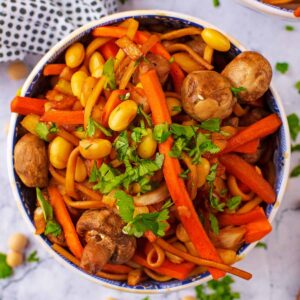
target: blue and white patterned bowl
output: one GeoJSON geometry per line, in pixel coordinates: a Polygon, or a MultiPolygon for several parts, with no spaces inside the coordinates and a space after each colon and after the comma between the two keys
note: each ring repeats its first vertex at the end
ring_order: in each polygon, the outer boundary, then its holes
{"type": "MultiPolygon", "coordinates": [[[[183,14],[165,11],[148,10],[142,11],[143,10],[118,13],[87,24],[76,30],[57,44],[40,60],[27,79],[22,89],[22,96],[36,96],[44,86],[45,82],[41,72],[47,63],[60,62],[63,58],[62,54],[69,45],[79,40],[85,40],[93,28],[103,25],[110,25],[114,23],[123,21],[128,18],[133,17],[144,23],[152,25],[157,24],[163,24],[170,27],[179,28],[185,26],[193,26],[201,28],[208,27],[219,29],[204,21],[183,14]]],[[[173,280],[169,282],[158,282],[150,280],[134,287],[126,285],[127,283],[109,280],[90,275],[86,273],[51,249],[49,240],[44,235],[36,237],[52,256],[56,258],[60,263],[87,278],[104,286],[128,292],[143,293],[163,293],[177,290],[203,283],[211,279],[211,276],[207,273],[189,278],[183,281],[173,280]]],[[[266,213],[270,221],[272,221],[282,200],[288,178],[290,158],[290,144],[288,128],[286,120],[286,116],[280,99],[277,93],[272,86],[267,95],[267,99],[270,109],[278,114],[282,120],[283,124],[279,131],[277,138],[277,148],[274,159],[276,167],[276,181],[275,188],[277,196],[276,204],[266,206],[266,213]]],[[[18,137],[17,126],[23,117],[16,114],[12,114],[10,124],[10,130],[8,138],[8,147],[7,151],[8,165],[8,169],[11,187],[19,209],[23,217],[29,225],[33,233],[34,232],[33,217],[33,212],[35,204],[35,191],[24,186],[14,171],[13,158],[13,149],[18,137]]],[[[247,49],[233,38],[229,37],[231,44],[231,48],[229,52],[225,54],[228,60],[229,60],[247,49]]],[[[242,259],[255,245],[255,243],[248,245],[244,245],[239,251],[239,255],[242,259]]]]}
{"type": "Polygon", "coordinates": [[[300,21],[300,18],[295,17],[295,16],[292,9],[285,8],[277,6],[270,4],[264,3],[260,0],[237,0],[237,1],[246,6],[252,9],[262,13],[267,14],[274,16],[279,17],[283,19],[287,19],[296,21],[300,21]]]}

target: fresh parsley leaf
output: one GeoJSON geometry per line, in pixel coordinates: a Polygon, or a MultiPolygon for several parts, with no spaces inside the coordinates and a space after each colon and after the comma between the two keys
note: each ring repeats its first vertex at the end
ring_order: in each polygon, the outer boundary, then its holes
{"type": "Polygon", "coordinates": [[[138,169],[139,177],[142,177],[146,175],[152,174],[157,171],[161,169],[163,164],[164,159],[164,155],[162,154],[156,153],[156,155],[155,160],[146,159],[142,160],[139,161],[139,164],[137,168],[138,169]]]}
{"type": "Polygon", "coordinates": [[[124,131],[119,134],[119,135],[115,140],[113,144],[114,147],[117,152],[120,159],[123,160],[124,160],[125,157],[129,148],[128,134],[127,131],[124,131]]]}
{"type": "Polygon", "coordinates": [[[228,190],[229,189],[225,188],[221,190],[220,194],[222,197],[226,196],[227,192],[228,194],[228,190]]]}
{"type": "Polygon", "coordinates": [[[134,203],[133,198],[125,193],[124,191],[119,190],[115,192],[115,197],[117,200],[117,206],[121,217],[124,222],[128,223],[132,221],[134,212],[134,203]]]}
{"type": "Polygon", "coordinates": [[[293,152],[300,151],[300,144],[295,144],[297,145],[292,145],[291,148],[292,153],[293,152]]]}
{"type": "Polygon", "coordinates": [[[246,88],[242,86],[238,87],[231,87],[231,90],[234,96],[237,97],[239,96],[237,95],[241,92],[246,91],[246,88]]]}
{"type": "Polygon", "coordinates": [[[96,161],[94,161],[93,167],[92,167],[89,178],[89,182],[93,183],[97,181],[99,176],[99,170],[98,170],[96,161]]]}
{"type": "Polygon", "coordinates": [[[298,91],[299,95],[300,93],[300,80],[296,82],[294,86],[298,91]]]}
{"type": "Polygon", "coordinates": [[[124,101],[129,99],[130,98],[130,94],[128,91],[126,94],[122,95],[119,96],[120,100],[124,101]]]}
{"type": "Polygon", "coordinates": [[[211,187],[209,193],[210,206],[214,209],[220,212],[223,212],[224,211],[225,203],[221,202],[220,201],[218,197],[213,194],[213,189],[211,184],[211,187]]]}
{"type": "Polygon", "coordinates": [[[49,129],[49,133],[50,133],[54,134],[59,132],[59,129],[55,123],[52,123],[49,129]]]}
{"type": "Polygon", "coordinates": [[[12,276],[13,272],[12,268],[7,264],[6,259],[6,254],[2,253],[0,253],[0,279],[3,279],[12,276]]]}
{"type": "Polygon", "coordinates": [[[173,106],[172,109],[173,112],[181,112],[182,111],[182,107],[180,106],[173,106]]]}
{"type": "Polygon", "coordinates": [[[210,182],[208,183],[213,183],[215,181],[216,175],[218,164],[216,163],[211,166],[210,171],[206,178],[206,181],[210,182]]]}
{"type": "Polygon", "coordinates": [[[281,73],[284,74],[288,71],[289,67],[289,64],[286,62],[277,62],[275,66],[276,70],[281,73]]]}
{"type": "Polygon", "coordinates": [[[295,30],[294,26],[288,25],[286,25],[285,28],[286,31],[294,31],[295,30]]]}
{"type": "Polygon", "coordinates": [[[84,131],[84,127],[83,126],[80,126],[76,127],[75,131],[79,132],[83,132],[84,131]]]}
{"type": "Polygon", "coordinates": [[[26,259],[27,262],[39,262],[40,259],[39,258],[37,255],[37,251],[36,250],[31,253],[29,255],[26,259]]]}
{"type": "Polygon", "coordinates": [[[287,118],[288,123],[289,127],[290,134],[292,139],[293,140],[295,141],[297,137],[299,132],[300,132],[300,121],[298,116],[294,113],[291,113],[287,118]]]}
{"type": "Polygon", "coordinates": [[[169,130],[169,128],[168,124],[164,123],[165,124],[159,124],[154,127],[153,134],[154,139],[159,143],[162,143],[166,141],[171,134],[169,130]]]}
{"type": "Polygon", "coordinates": [[[267,244],[263,242],[258,242],[255,247],[256,248],[260,248],[267,249],[267,244]]]}
{"type": "Polygon", "coordinates": [[[294,167],[290,175],[292,177],[296,177],[300,176],[300,165],[299,165],[295,167],[294,167]]]}
{"type": "Polygon", "coordinates": [[[113,58],[109,58],[105,63],[103,69],[103,74],[106,78],[107,79],[107,83],[113,91],[114,90],[116,89],[116,83],[114,69],[114,60],[113,58]]]}
{"type": "Polygon", "coordinates": [[[48,141],[48,138],[49,130],[46,124],[42,122],[40,122],[36,125],[35,130],[35,131],[42,140],[47,141],[48,141]]]}
{"type": "Polygon", "coordinates": [[[53,214],[53,210],[50,204],[44,197],[40,189],[37,186],[36,191],[36,193],[37,199],[43,212],[44,218],[46,222],[46,226],[44,234],[46,235],[48,234],[52,234],[56,236],[60,235],[62,231],[61,227],[54,219],[53,214]]]}
{"type": "Polygon", "coordinates": [[[169,58],[169,63],[172,64],[175,60],[175,59],[172,55],[170,59],[169,58]]]}
{"type": "Polygon", "coordinates": [[[139,143],[141,142],[142,137],[146,136],[148,133],[146,129],[144,128],[139,127],[135,127],[135,129],[134,127],[131,134],[131,138],[134,142],[139,143]]]}
{"type": "Polygon", "coordinates": [[[213,6],[215,7],[219,7],[220,5],[220,4],[219,0],[213,0],[213,6]]]}
{"type": "Polygon", "coordinates": [[[49,220],[53,219],[53,210],[51,206],[48,201],[47,202],[43,195],[40,189],[37,186],[36,191],[36,193],[37,199],[39,203],[40,207],[41,207],[43,212],[44,218],[46,221],[49,220]]]}
{"type": "Polygon", "coordinates": [[[196,126],[188,126],[182,125],[175,123],[174,123],[170,125],[170,132],[176,137],[183,137],[187,139],[190,139],[196,136],[196,132],[197,128],[196,126]]]}
{"type": "Polygon", "coordinates": [[[180,157],[182,152],[185,148],[187,144],[186,140],[183,138],[180,138],[176,139],[172,147],[170,153],[169,151],[169,156],[171,157],[178,158],[180,157]]]}
{"type": "Polygon", "coordinates": [[[218,220],[215,216],[215,215],[210,213],[209,216],[210,223],[212,231],[216,234],[218,235],[219,233],[219,225],[218,220]]]}
{"type": "Polygon", "coordinates": [[[221,121],[219,118],[213,118],[202,122],[199,127],[206,130],[214,132],[218,132],[220,131],[220,127],[221,121]]]}
{"type": "Polygon", "coordinates": [[[242,200],[243,199],[239,196],[235,196],[231,198],[227,201],[226,205],[227,204],[228,209],[232,211],[236,209],[240,204],[242,200]]]}
{"type": "Polygon", "coordinates": [[[52,234],[55,236],[56,236],[60,235],[62,231],[61,227],[56,221],[52,219],[52,220],[47,221],[46,226],[44,233],[45,235],[52,234]]]}
{"type": "Polygon", "coordinates": [[[142,116],[143,116],[147,123],[149,127],[152,127],[153,126],[151,118],[148,114],[147,115],[140,104],[138,107],[137,113],[142,116]]]}
{"type": "Polygon", "coordinates": [[[188,176],[187,176],[190,172],[190,170],[188,169],[184,171],[180,174],[179,175],[180,178],[186,179],[188,176]]]}
{"type": "Polygon", "coordinates": [[[86,136],[91,137],[93,137],[95,135],[96,129],[97,128],[106,136],[112,137],[112,133],[107,129],[94,120],[93,120],[91,116],[88,121],[86,132],[86,136]]]}

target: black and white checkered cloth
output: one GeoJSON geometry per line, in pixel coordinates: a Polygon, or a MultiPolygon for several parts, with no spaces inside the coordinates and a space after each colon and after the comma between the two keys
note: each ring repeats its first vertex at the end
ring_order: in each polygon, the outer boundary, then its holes
{"type": "Polygon", "coordinates": [[[19,59],[23,59],[26,53],[44,54],[52,46],[73,30],[86,23],[117,11],[117,0],[0,0],[0,62],[19,59]]]}

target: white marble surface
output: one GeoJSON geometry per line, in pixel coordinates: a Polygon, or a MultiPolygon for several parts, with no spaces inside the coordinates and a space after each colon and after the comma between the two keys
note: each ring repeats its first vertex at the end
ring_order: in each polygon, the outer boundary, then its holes
{"type": "MultiPolygon", "coordinates": [[[[6,64],[0,64],[0,99],[1,103],[0,116],[0,252],[7,252],[6,240],[12,232],[21,231],[30,236],[30,246],[27,252],[36,249],[41,260],[36,264],[28,264],[17,269],[14,276],[7,280],[0,280],[0,300],[78,300],[87,299],[100,300],[112,296],[118,299],[139,300],[142,296],[123,294],[104,288],[86,280],[64,268],[51,258],[32,236],[18,211],[9,186],[6,163],[6,140],[9,118],[9,102],[22,83],[10,81],[6,74],[6,64]]],[[[163,9],[181,12],[202,18],[218,26],[239,40],[248,47],[262,52],[271,62],[273,66],[278,61],[289,61],[290,69],[286,75],[281,75],[275,72],[273,80],[283,100],[287,113],[300,112],[300,95],[293,86],[296,81],[300,79],[300,24],[293,23],[297,31],[291,32],[284,31],[284,27],[287,22],[258,14],[240,6],[231,0],[219,0],[223,3],[218,9],[212,7],[212,0],[129,0],[129,3],[121,7],[122,10],[139,9],[163,9]]],[[[265,239],[269,250],[256,249],[239,265],[254,274],[253,279],[247,282],[237,279],[234,288],[241,293],[241,300],[291,300],[295,298],[300,286],[300,218],[299,179],[291,179],[282,205],[274,223],[274,229],[271,235],[265,239]]],[[[193,294],[193,289],[162,296],[151,296],[151,299],[180,299],[181,295],[193,294]]],[[[33,66],[38,57],[30,56],[26,60],[29,66],[33,66]]],[[[299,162],[299,153],[292,158],[293,165],[299,162]]]]}

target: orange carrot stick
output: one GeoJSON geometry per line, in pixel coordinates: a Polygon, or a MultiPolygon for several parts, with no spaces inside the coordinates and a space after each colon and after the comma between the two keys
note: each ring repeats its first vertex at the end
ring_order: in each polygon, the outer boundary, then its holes
{"type": "Polygon", "coordinates": [[[261,139],[255,139],[238,147],[234,149],[234,152],[236,152],[248,154],[253,154],[257,152],[259,146],[260,140],[261,139]]]}
{"type": "Polygon", "coordinates": [[[126,35],[128,30],[126,29],[128,28],[117,26],[103,26],[96,28],[92,31],[92,35],[96,37],[109,37],[120,38],[126,35]]]}
{"type": "Polygon", "coordinates": [[[43,72],[43,74],[44,76],[59,75],[66,66],[65,64],[48,64],[44,67],[43,72]]]}
{"type": "MultiPolygon", "coordinates": [[[[179,213],[180,220],[201,257],[219,262],[222,262],[215,248],[209,239],[199,219],[185,186],[184,181],[180,178],[181,168],[178,159],[169,156],[173,141],[170,137],[167,141],[159,145],[159,149],[160,153],[164,154],[164,163],[163,170],[167,186],[173,201],[179,213]]],[[[155,70],[151,70],[141,76],[141,82],[144,88],[146,96],[152,112],[152,117],[154,124],[166,123],[171,124],[171,119],[164,94],[155,70]]],[[[215,279],[224,276],[224,272],[211,268],[209,270],[215,279]]]]}
{"type": "Polygon", "coordinates": [[[77,199],[78,197],[75,191],[75,174],[77,159],[79,155],[79,147],[76,147],[71,153],[68,159],[66,173],[65,188],[68,195],[73,197],[73,198],[77,199]]]}
{"type": "Polygon", "coordinates": [[[166,275],[179,280],[183,280],[187,278],[189,274],[194,267],[193,263],[186,262],[179,264],[177,264],[171,263],[167,258],[160,267],[153,267],[149,265],[145,259],[141,256],[137,254],[135,254],[132,260],[136,263],[152,270],[160,274],[166,275]]]}
{"type": "Polygon", "coordinates": [[[34,98],[25,97],[17,96],[12,100],[11,105],[11,112],[17,113],[23,115],[34,114],[39,115],[43,115],[44,111],[44,106],[46,102],[47,101],[43,100],[34,98]]]}
{"type": "Polygon", "coordinates": [[[261,220],[266,218],[264,211],[262,207],[258,207],[247,213],[239,214],[236,213],[232,214],[220,214],[218,217],[219,222],[222,226],[233,225],[243,225],[260,220],[261,220]]]}
{"type": "Polygon", "coordinates": [[[226,147],[223,151],[222,153],[226,153],[231,152],[240,146],[245,144],[253,140],[258,138],[262,138],[269,135],[273,133],[280,127],[282,123],[279,117],[275,114],[272,114],[260,120],[244,129],[235,135],[230,139],[229,139],[226,147]]]}
{"type": "Polygon", "coordinates": [[[131,271],[134,270],[130,267],[125,265],[106,264],[102,269],[104,271],[113,273],[122,274],[127,274],[131,271]]]}
{"type": "Polygon", "coordinates": [[[58,124],[71,125],[83,124],[84,122],[84,116],[83,111],[56,111],[52,110],[54,111],[49,111],[44,113],[40,120],[44,122],[54,122],[58,124]]]}
{"type": "Polygon", "coordinates": [[[300,17],[300,6],[298,7],[294,10],[294,14],[296,17],[300,17]]]}
{"type": "Polygon", "coordinates": [[[48,191],[50,198],[50,202],[53,208],[58,223],[62,226],[67,244],[70,250],[76,257],[80,259],[82,255],[83,249],[74,225],[67,209],[64,201],[58,189],[53,186],[49,186],[48,191]]]}
{"type": "Polygon", "coordinates": [[[125,95],[127,91],[123,90],[114,90],[109,97],[107,101],[104,106],[102,114],[102,124],[105,128],[106,127],[108,126],[108,122],[109,116],[116,106],[117,106],[122,102],[120,98],[121,95],[125,95]]]}
{"type": "Polygon", "coordinates": [[[110,58],[115,58],[117,53],[118,53],[118,49],[119,49],[117,45],[116,45],[114,40],[112,40],[106,43],[102,46],[100,47],[100,51],[106,60],[108,60],[110,58]]]}
{"type": "Polygon", "coordinates": [[[235,176],[236,178],[247,186],[267,203],[271,203],[275,202],[276,198],[275,192],[268,181],[267,181],[259,174],[257,172],[253,166],[237,155],[233,154],[226,154],[219,157],[220,162],[225,166],[227,172],[235,176]]]}
{"type": "Polygon", "coordinates": [[[251,243],[262,239],[265,236],[272,231],[272,227],[268,220],[265,217],[265,219],[254,222],[249,223],[245,225],[246,229],[245,240],[247,243],[251,243]]]}

